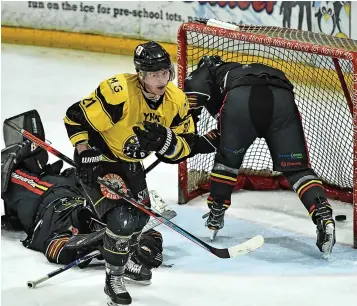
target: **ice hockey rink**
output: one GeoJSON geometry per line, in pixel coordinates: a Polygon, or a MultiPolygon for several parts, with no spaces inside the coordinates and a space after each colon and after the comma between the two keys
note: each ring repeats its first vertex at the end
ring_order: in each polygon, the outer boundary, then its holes
{"type": "MultiPolygon", "coordinates": [[[[216,305],[226,306],[333,305],[357,305],[357,250],[352,249],[352,206],[331,200],[335,214],[347,214],[347,221],[337,223],[337,244],[331,257],[324,258],[315,245],[315,227],[295,194],[289,191],[275,192],[241,191],[234,194],[231,208],[227,211],[225,226],[213,244],[218,247],[229,247],[259,234],[265,236],[265,245],[258,250],[245,256],[229,259],[219,259],[163,225],[157,228],[164,235],[164,263],[173,267],[162,267],[154,271],[151,286],[141,286],[129,284],[127,288],[133,299],[133,305],[167,306],[216,305]]],[[[73,150],[67,136],[62,119],[68,107],[88,94],[97,87],[101,80],[120,72],[134,72],[132,57],[69,50],[2,44],[1,71],[1,120],[31,109],[37,109],[41,116],[47,137],[54,147],[68,156],[72,156],[73,150]]],[[[103,262],[96,262],[85,269],[74,268],[50,279],[34,289],[28,289],[25,282],[42,276],[60,267],[49,263],[42,254],[24,248],[20,242],[24,234],[2,231],[1,248],[1,305],[8,306],[102,306],[106,305],[106,297],[103,291],[105,274],[103,262]]],[[[149,189],[154,189],[179,214],[172,221],[208,243],[209,232],[204,226],[202,216],[207,210],[204,195],[183,206],[177,205],[177,166],[160,164],[147,177],[149,189]]],[[[147,167],[156,158],[150,157],[144,162],[147,167]]]]}

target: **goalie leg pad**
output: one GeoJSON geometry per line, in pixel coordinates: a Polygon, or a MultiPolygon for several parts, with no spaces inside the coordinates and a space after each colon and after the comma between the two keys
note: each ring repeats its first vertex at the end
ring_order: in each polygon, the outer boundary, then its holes
{"type": "MultiPolygon", "coordinates": [[[[50,241],[44,253],[45,256],[49,262],[54,263],[67,265],[80,258],[90,253],[97,248],[97,246],[93,248],[92,245],[81,245],[74,247],[68,247],[69,240],[72,245],[76,242],[82,242],[78,239],[74,241],[72,239],[74,237],[62,236],[63,237],[58,237],[50,241]]],[[[82,268],[89,264],[90,261],[86,262],[87,263],[83,263],[78,267],[82,268]]],[[[74,236],[75,238],[80,238],[81,237],[74,236]]],[[[84,234],[79,236],[85,236],[84,234]]]]}
{"type": "Polygon", "coordinates": [[[62,237],[54,239],[50,242],[45,252],[45,255],[48,260],[53,263],[68,264],[81,257],[97,249],[101,249],[106,228],[104,228],[99,231],[88,234],[84,234],[74,235],[70,237],[62,237]]]}
{"type": "Polygon", "coordinates": [[[29,141],[24,141],[24,142],[16,144],[11,145],[1,151],[1,192],[2,196],[7,190],[11,175],[11,174],[16,167],[20,167],[25,169],[29,171],[34,175],[38,175],[42,172],[44,167],[47,163],[48,158],[45,155],[48,153],[46,151],[42,150],[33,149],[33,144],[29,141]]]}
{"type": "MultiPolygon", "coordinates": [[[[13,122],[23,129],[29,132],[44,141],[45,141],[45,133],[40,116],[36,110],[32,110],[17,115],[7,119],[4,121],[3,130],[5,146],[7,147],[11,146],[15,144],[20,144],[27,140],[26,137],[19,134],[6,124],[9,122],[13,122]]],[[[48,155],[47,151],[33,143],[29,142],[27,143],[31,144],[22,149],[21,156],[17,162],[22,162],[24,168],[35,174],[40,174],[47,163],[48,159],[48,155]]]]}
{"type": "Polygon", "coordinates": [[[102,228],[101,230],[89,234],[85,234],[73,235],[68,241],[65,246],[65,248],[70,249],[76,250],[91,249],[97,248],[99,246],[103,244],[103,239],[106,229],[107,228],[102,228]]]}
{"type": "Polygon", "coordinates": [[[19,157],[21,152],[21,149],[24,144],[15,144],[6,148],[1,151],[1,195],[3,198],[3,195],[7,190],[11,175],[12,172],[16,166],[19,157]]]}

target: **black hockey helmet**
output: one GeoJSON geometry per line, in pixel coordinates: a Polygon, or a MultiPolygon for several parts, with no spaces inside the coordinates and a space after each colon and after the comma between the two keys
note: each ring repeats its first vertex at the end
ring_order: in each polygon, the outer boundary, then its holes
{"type": "Polygon", "coordinates": [[[170,56],[166,50],[159,44],[151,40],[150,42],[138,45],[134,51],[134,64],[137,72],[141,71],[145,72],[149,72],[158,71],[162,69],[172,69],[172,65],[171,61],[170,56]]]}
{"type": "Polygon", "coordinates": [[[220,56],[216,55],[211,56],[205,55],[200,60],[197,66],[198,68],[202,66],[202,65],[213,66],[217,66],[223,64],[224,62],[221,58],[220,56]]]}

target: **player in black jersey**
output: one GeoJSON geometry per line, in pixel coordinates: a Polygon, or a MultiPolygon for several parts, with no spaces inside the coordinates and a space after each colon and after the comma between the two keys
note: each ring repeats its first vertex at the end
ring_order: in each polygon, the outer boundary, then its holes
{"type": "MultiPolygon", "coordinates": [[[[102,252],[105,224],[100,221],[91,207],[75,174],[75,168],[68,168],[61,172],[63,161],[58,161],[52,164],[48,164],[48,152],[19,136],[4,124],[4,138],[6,147],[1,151],[1,197],[4,201],[5,214],[2,218],[2,229],[24,230],[28,237],[21,242],[25,247],[43,253],[51,263],[67,264],[97,249],[102,252]],[[78,242],[84,238],[86,242],[78,242]]],[[[160,266],[162,261],[162,238],[159,232],[151,230],[144,233],[132,251],[131,257],[125,268],[124,276],[139,282],[146,283],[150,281],[152,268],[160,266]]],[[[43,127],[37,111],[31,111],[14,117],[15,122],[25,122],[23,128],[41,139],[45,139],[43,127]]]]}
{"type": "MultiPolygon", "coordinates": [[[[282,71],[265,65],[256,63],[248,64],[242,64],[235,62],[225,62],[218,56],[204,56],[198,64],[197,69],[190,73],[185,81],[184,91],[188,97],[194,118],[198,119],[202,107],[206,108],[211,115],[217,119],[218,133],[214,133],[216,141],[220,135],[213,168],[210,176],[211,188],[207,201],[210,211],[206,224],[209,229],[214,230],[214,234],[224,226],[224,214],[231,204],[231,196],[243,158],[248,149],[257,137],[265,139],[272,157],[274,170],[282,172],[298,195],[317,227],[317,245],[321,252],[330,253],[335,242],[335,225],[332,215],[332,209],[326,197],[322,182],[311,168],[299,112],[294,100],[293,86],[282,71]]],[[[207,152],[214,151],[212,146],[207,152]]]]}

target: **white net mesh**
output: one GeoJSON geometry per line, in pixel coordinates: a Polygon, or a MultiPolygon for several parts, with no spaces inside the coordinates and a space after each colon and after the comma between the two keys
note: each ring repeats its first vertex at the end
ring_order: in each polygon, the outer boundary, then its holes
{"type": "MultiPolygon", "coordinates": [[[[284,72],[295,87],[295,99],[301,115],[310,158],[311,166],[326,184],[352,190],[353,186],[353,129],[351,109],[346,100],[346,93],[353,96],[353,69],[348,50],[357,50],[357,42],[349,39],[341,39],[309,32],[271,27],[239,26],[240,35],[225,35],[226,30],[216,30],[196,31],[194,25],[186,30],[186,49],[180,51],[186,54],[185,74],[192,71],[201,57],[205,55],[219,54],[224,61],[236,61],[242,63],[262,63],[280,69],[284,72]],[[301,43],[318,44],[320,49],[325,44],[324,52],[331,53],[330,49],[340,48],[335,52],[345,58],[336,60],[329,56],[315,54],[311,49],[302,45],[291,50],[287,49],[287,45],[291,47],[289,40],[301,43]],[[262,37],[245,39],[243,32],[266,35],[262,37]],[[285,43],[272,40],[274,37],[287,39],[285,43]],[[341,76],[346,85],[345,93],[341,84],[341,76]]],[[[257,139],[247,152],[240,171],[247,174],[270,175],[279,175],[272,172],[272,162],[269,151],[264,139],[257,139]]],[[[187,165],[188,192],[193,191],[208,182],[209,174],[212,168],[214,154],[208,155],[198,155],[188,160],[187,165]]],[[[216,122],[205,110],[201,115],[198,127],[199,133],[203,134],[216,127],[216,122]]]]}

